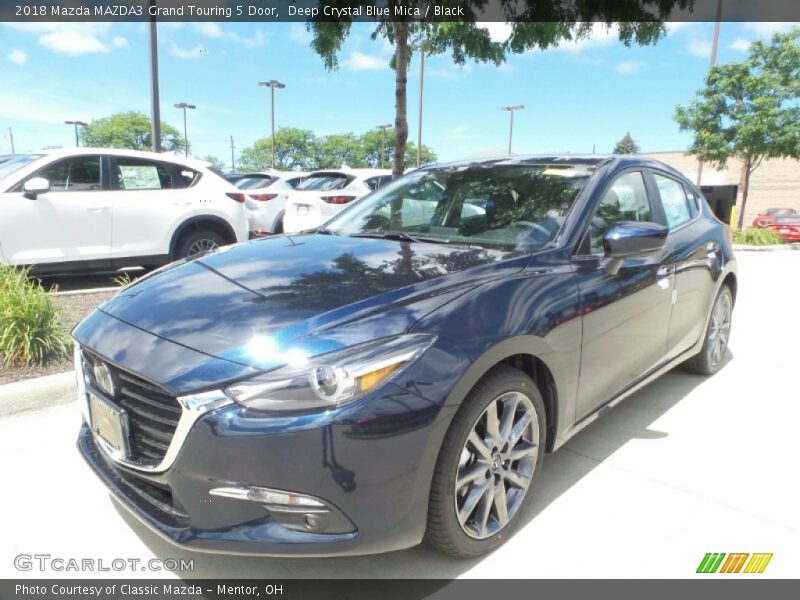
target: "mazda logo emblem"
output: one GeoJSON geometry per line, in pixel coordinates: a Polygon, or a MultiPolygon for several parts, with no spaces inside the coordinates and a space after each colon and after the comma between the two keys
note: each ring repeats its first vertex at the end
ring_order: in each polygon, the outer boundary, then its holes
{"type": "Polygon", "coordinates": [[[96,362],[93,367],[93,375],[96,383],[103,391],[111,397],[115,396],[115,386],[112,374],[107,365],[101,362],[96,362]]]}

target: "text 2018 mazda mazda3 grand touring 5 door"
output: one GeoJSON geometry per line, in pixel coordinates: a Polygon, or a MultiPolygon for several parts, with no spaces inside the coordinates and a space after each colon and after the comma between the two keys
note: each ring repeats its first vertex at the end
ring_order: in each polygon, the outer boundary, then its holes
{"type": "Polygon", "coordinates": [[[472,557],[497,547],[512,533],[533,495],[544,458],[607,408],[680,362],[703,374],[713,374],[724,362],[737,283],[729,229],[713,215],[695,187],[679,173],[658,162],[636,157],[533,157],[447,164],[417,170],[356,202],[319,230],[252,241],[174,264],[127,287],[84,320],[73,332],[84,422],[78,444],[85,458],[125,507],[172,542],[198,550],[285,555],[359,554],[407,548],[425,539],[450,554],[472,557]]]}

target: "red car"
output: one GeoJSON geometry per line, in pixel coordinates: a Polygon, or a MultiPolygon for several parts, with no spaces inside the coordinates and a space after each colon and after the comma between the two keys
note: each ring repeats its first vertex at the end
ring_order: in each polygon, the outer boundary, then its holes
{"type": "Polygon", "coordinates": [[[799,216],[798,211],[792,208],[770,208],[757,215],[752,224],[755,228],[762,228],[775,223],[778,219],[786,217],[794,217],[799,216]]]}
{"type": "Polygon", "coordinates": [[[775,231],[785,240],[789,242],[800,242],[800,216],[796,216],[794,217],[786,217],[777,219],[775,222],[766,226],[775,231]]]}

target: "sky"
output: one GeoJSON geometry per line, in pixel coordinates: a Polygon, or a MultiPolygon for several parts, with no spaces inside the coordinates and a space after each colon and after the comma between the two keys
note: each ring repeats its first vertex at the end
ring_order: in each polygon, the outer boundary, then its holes
{"type": "MultiPolygon", "coordinates": [[[[607,153],[628,130],[644,152],[686,150],[691,134],[679,131],[673,117],[676,105],[687,103],[702,85],[709,64],[713,23],[673,23],[667,37],[654,46],[625,48],[614,31],[598,25],[590,38],[553,49],[510,56],[502,67],[473,63],[459,68],[446,56],[430,57],[425,63],[423,143],[435,151],[440,160],[452,160],[508,148],[509,115],[499,107],[521,103],[525,108],[515,114],[513,148],[516,153],[607,153]]],[[[310,33],[299,23],[160,23],[159,28],[159,60],[162,120],[182,129],[182,112],[172,105],[185,101],[198,107],[188,115],[189,139],[195,156],[215,155],[230,164],[230,135],[237,152],[270,133],[269,90],[257,86],[258,81],[277,79],[287,85],[276,93],[276,125],[310,129],[319,135],[352,132],[359,134],[394,119],[394,72],[388,67],[392,49],[382,40],[370,40],[371,24],[355,24],[339,55],[339,69],[330,73],[310,47],[310,33]]],[[[64,120],[88,121],[123,111],[150,112],[149,47],[146,23],[0,23],[0,154],[11,152],[8,128],[12,129],[17,152],[74,144],[74,130],[64,120]]],[[[718,62],[744,59],[749,43],[791,26],[785,23],[721,23],[718,62]]],[[[419,63],[414,57],[407,86],[410,139],[416,141],[418,107],[419,63]]],[[[503,39],[504,24],[487,24],[494,38],[503,39]]]]}

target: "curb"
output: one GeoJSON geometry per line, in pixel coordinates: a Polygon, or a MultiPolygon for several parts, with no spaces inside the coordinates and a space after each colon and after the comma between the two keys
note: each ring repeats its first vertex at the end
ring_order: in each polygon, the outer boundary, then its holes
{"type": "Polygon", "coordinates": [[[76,400],[76,388],[75,371],[68,372],[42,377],[11,383],[0,386],[0,418],[68,403],[76,400]]]}
{"type": "Polygon", "coordinates": [[[112,287],[107,287],[93,288],[78,290],[47,292],[51,295],[58,296],[87,295],[111,292],[120,290],[123,288],[119,286],[112,287]]]}
{"type": "Polygon", "coordinates": [[[782,244],[762,246],[758,246],[739,244],[733,244],[734,251],[739,252],[758,252],[781,251],[785,251],[800,250],[800,243],[788,243],[786,244],[782,244]]]}

